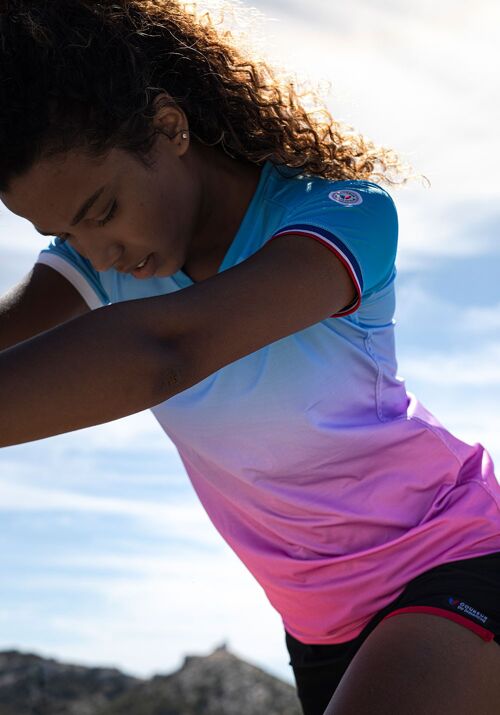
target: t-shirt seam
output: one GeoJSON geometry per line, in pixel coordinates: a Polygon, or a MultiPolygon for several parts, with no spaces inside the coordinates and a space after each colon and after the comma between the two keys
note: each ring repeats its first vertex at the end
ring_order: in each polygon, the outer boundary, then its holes
{"type": "Polygon", "coordinates": [[[472,479],[467,481],[468,484],[475,484],[483,489],[490,497],[494,503],[500,515],[500,504],[495,495],[490,488],[489,485],[482,480],[472,479]]]}
{"type": "Polygon", "coordinates": [[[283,204],[278,200],[273,197],[265,197],[265,199],[264,199],[266,202],[274,204],[285,210],[289,210],[290,207],[285,204],[283,204]]]}
{"type": "Polygon", "coordinates": [[[367,329],[367,334],[363,341],[365,351],[374,363],[377,371],[375,382],[375,405],[378,418],[380,422],[385,423],[390,422],[390,419],[385,419],[383,413],[381,406],[381,391],[382,369],[379,360],[378,360],[375,352],[371,349],[372,331],[371,329],[367,329]]]}
{"type": "Polygon", "coordinates": [[[459,456],[455,450],[454,450],[434,427],[417,416],[411,415],[408,420],[413,420],[418,422],[422,425],[435,436],[456,459],[460,467],[463,467],[464,462],[459,456]]]}

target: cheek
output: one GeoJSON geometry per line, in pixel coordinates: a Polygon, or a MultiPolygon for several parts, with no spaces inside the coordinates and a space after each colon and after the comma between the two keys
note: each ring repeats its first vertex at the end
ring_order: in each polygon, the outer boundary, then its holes
{"type": "Polygon", "coordinates": [[[161,224],[161,218],[158,207],[153,203],[149,201],[140,201],[129,204],[117,218],[113,231],[116,229],[123,241],[132,244],[142,243],[146,240],[151,241],[157,233],[158,229],[161,224]]]}
{"type": "Polygon", "coordinates": [[[172,216],[163,205],[153,202],[144,202],[137,206],[133,214],[128,214],[120,224],[120,237],[123,244],[132,247],[137,251],[146,250],[164,255],[175,252],[177,242],[175,238],[178,232],[172,222],[172,216]]]}
{"type": "Polygon", "coordinates": [[[157,237],[172,244],[180,243],[185,244],[187,237],[191,235],[192,218],[188,203],[183,196],[170,195],[163,200],[154,203],[151,207],[148,220],[148,225],[157,237]]]}
{"type": "Polygon", "coordinates": [[[192,192],[180,176],[177,186],[171,177],[167,180],[162,181],[156,176],[156,180],[144,185],[138,190],[139,198],[135,201],[130,214],[130,226],[123,228],[137,237],[159,247],[166,248],[171,252],[183,251],[190,242],[193,235],[196,218],[194,197],[190,196],[192,192]],[[133,223],[133,232],[129,230],[133,223]]]}

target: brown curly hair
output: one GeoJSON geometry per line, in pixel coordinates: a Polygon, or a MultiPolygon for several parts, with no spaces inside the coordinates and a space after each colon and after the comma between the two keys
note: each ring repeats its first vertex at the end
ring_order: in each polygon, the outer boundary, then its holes
{"type": "MultiPolygon", "coordinates": [[[[0,191],[7,191],[11,179],[27,171],[37,160],[78,148],[93,156],[105,155],[113,146],[134,153],[146,164],[156,136],[151,124],[155,97],[166,92],[187,116],[192,137],[203,145],[216,146],[233,158],[260,165],[266,161],[298,169],[297,173],[316,175],[331,179],[362,179],[402,184],[415,177],[391,149],[377,146],[350,127],[334,120],[314,88],[299,93],[292,78],[242,50],[231,30],[218,25],[210,11],[200,12],[195,4],[172,0],[0,0],[0,191]],[[304,106],[305,95],[312,97],[317,106],[307,111],[304,106]]],[[[222,9],[231,7],[231,0],[226,0],[222,9]]]]}

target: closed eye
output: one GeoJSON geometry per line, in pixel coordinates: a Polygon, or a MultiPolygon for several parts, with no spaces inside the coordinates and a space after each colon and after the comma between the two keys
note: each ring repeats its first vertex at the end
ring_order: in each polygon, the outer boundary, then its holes
{"type": "MultiPolygon", "coordinates": [[[[106,217],[100,220],[97,220],[97,224],[101,227],[107,224],[114,216],[116,212],[117,208],[117,202],[115,199],[106,217]]],[[[63,234],[56,237],[61,241],[63,243],[70,237],[63,234]]]]}
{"type": "Polygon", "coordinates": [[[97,223],[99,226],[103,226],[107,223],[112,219],[116,212],[117,206],[117,202],[118,201],[114,200],[110,210],[105,218],[101,220],[98,220],[97,223]]]}

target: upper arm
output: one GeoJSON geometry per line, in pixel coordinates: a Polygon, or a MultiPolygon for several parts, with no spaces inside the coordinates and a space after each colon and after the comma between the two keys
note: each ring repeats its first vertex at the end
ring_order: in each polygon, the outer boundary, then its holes
{"type": "Polygon", "coordinates": [[[28,275],[0,299],[0,351],[84,313],[90,309],[79,293],[60,273],[43,264],[36,264],[28,275]]]}
{"type": "Polygon", "coordinates": [[[271,343],[301,330],[328,317],[353,301],[355,294],[355,287],[347,269],[337,255],[320,243],[301,236],[285,235],[271,241],[245,261],[204,281],[172,294],[151,299],[152,304],[143,312],[151,327],[166,339],[171,338],[176,341],[189,384],[195,384],[222,367],[271,343]]]}
{"type": "MultiPolygon", "coordinates": [[[[379,186],[367,183],[357,185],[358,189],[332,192],[328,182],[304,183],[306,198],[299,196],[279,228],[258,251],[237,265],[169,297],[167,322],[175,315],[173,330],[177,335],[188,371],[194,370],[190,382],[194,384],[222,367],[273,342],[302,330],[329,317],[342,317],[357,310],[364,298],[379,290],[394,278],[398,228],[396,208],[390,196],[379,186]]],[[[162,335],[170,334],[167,327],[162,335]]]]}

